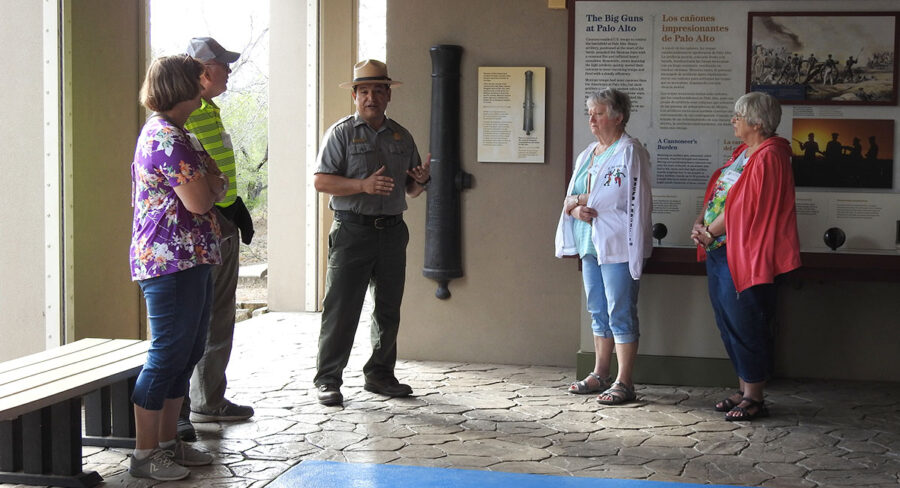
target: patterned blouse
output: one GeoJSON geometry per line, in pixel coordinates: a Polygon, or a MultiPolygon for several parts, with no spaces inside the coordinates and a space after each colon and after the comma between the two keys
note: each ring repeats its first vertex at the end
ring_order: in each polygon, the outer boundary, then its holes
{"type": "Polygon", "coordinates": [[[137,143],[132,167],[132,204],[134,212],[130,257],[132,280],[143,280],[173,273],[203,264],[221,264],[219,224],[214,213],[210,212],[200,215],[190,212],[175,193],[174,187],[194,181],[207,175],[206,162],[209,157],[194,136],[156,115],[146,122],[137,143]]]}
{"type": "MultiPolygon", "coordinates": [[[[748,160],[747,154],[746,150],[737,157],[733,163],[721,171],[712,195],[704,214],[704,225],[709,226],[724,210],[728,193],[732,186],[737,182],[743,171],[744,167],[748,160]]],[[[727,237],[723,234],[716,237],[706,249],[713,250],[725,245],[727,237]]]]}

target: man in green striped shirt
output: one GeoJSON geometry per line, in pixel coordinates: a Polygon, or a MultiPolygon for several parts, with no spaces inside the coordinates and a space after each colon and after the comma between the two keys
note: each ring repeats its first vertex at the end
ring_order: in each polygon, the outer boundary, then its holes
{"type": "MultiPolygon", "coordinates": [[[[205,71],[201,78],[201,106],[193,112],[184,127],[196,135],[206,151],[214,158],[219,168],[229,179],[228,191],[224,199],[218,203],[219,221],[222,232],[221,251],[223,264],[213,268],[214,288],[212,309],[206,347],[203,356],[194,370],[179,421],[179,435],[185,440],[193,440],[197,437],[190,422],[236,421],[250,418],[254,412],[253,407],[234,404],[224,397],[227,384],[225,372],[231,354],[235,321],[235,298],[239,265],[239,234],[235,216],[241,209],[246,214],[246,209],[237,194],[235,158],[231,138],[223,126],[219,108],[212,99],[227,91],[228,76],[231,72],[230,63],[236,62],[241,54],[225,50],[217,41],[209,37],[201,37],[190,40],[187,53],[204,64],[205,71]]],[[[241,228],[246,243],[252,235],[252,222],[249,229],[241,228]]]]}

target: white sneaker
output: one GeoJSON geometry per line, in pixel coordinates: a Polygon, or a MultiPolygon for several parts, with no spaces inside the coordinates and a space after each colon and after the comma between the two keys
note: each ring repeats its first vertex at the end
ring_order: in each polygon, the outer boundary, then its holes
{"type": "Polygon", "coordinates": [[[129,472],[133,477],[142,478],[148,478],[160,481],[172,481],[184,479],[191,474],[189,469],[174,462],[169,451],[156,448],[146,459],[139,460],[133,456],[131,458],[129,472]]]}
{"type": "Polygon", "coordinates": [[[189,444],[177,438],[175,445],[163,450],[168,453],[174,462],[182,466],[199,466],[208,465],[212,463],[214,459],[212,455],[206,452],[194,448],[189,444]]]}

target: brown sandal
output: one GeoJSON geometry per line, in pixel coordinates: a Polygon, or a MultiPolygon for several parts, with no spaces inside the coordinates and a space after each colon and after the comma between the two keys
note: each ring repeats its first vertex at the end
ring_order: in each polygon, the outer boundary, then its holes
{"type": "Polygon", "coordinates": [[[741,407],[739,403],[731,409],[729,413],[734,412],[740,415],[732,415],[730,416],[726,414],[725,419],[727,421],[750,421],[756,418],[768,417],[769,413],[764,400],[758,401],[748,397],[743,397],[741,403],[747,402],[747,407],[741,407]],[[751,414],[750,410],[756,407],[756,411],[751,414]]]}
{"type": "Polygon", "coordinates": [[[617,381],[612,384],[612,386],[603,392],[597,397],[597,401],[601,404],[606,405],[620,405],[632,401],[636,399],[636,395],[633,387],[629,387],[623,383],[617,381]],[[611,397],[608,400],[603,398],[605,396],[611,397]]]}
{"type": "MultiPolygon", "coordinates": [[[[714,406],[714,409],[719,412],[727,412],[734,408],[740,401],[736,403],[730,398],[735,395],[730,395],[732,396],[727,397],[719,402],[714,406]]],[[[743,398],[744,391],[738,391],[736,394],[743,398]]]]}

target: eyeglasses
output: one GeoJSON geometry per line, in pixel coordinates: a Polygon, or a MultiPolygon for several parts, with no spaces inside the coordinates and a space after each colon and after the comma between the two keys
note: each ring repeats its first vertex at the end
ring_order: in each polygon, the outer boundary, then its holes
{"type": "Polygon", "coordinates": [[[227,74],[230,74],[232,71],[229,65],[219,62],[215,61],[212,61],[204,63],[204,66],[218,66],[224,69],[227,74]]]}
{"type": "Polygon", "coordinates": [[[732,116],[731,120],[744,120],[746,117],[743,115],[736,113],[735,112],[732,116]]]}

